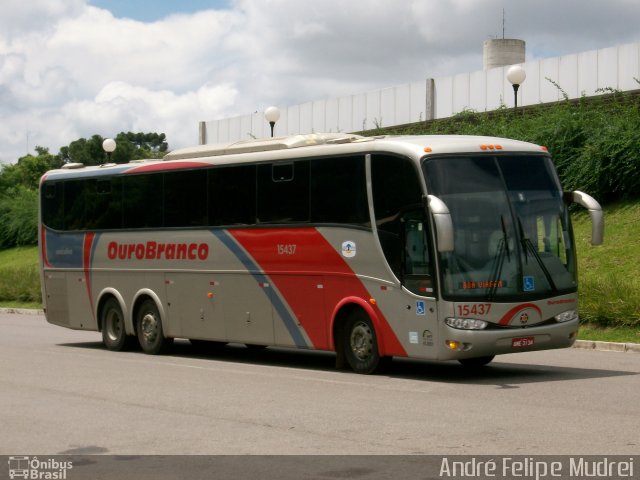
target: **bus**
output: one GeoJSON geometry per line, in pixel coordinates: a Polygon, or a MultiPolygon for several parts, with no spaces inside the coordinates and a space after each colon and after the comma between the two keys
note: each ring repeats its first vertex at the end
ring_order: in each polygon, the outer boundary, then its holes
{"type": "Polygon", "coordinates": [[[581,191],[564,192],[546,147],[502,138],[467,136],[399,136],[365,137],[341,133],[304,135],[242,141],[224,145],[205,145],[173,151],[161,159],[90,167],[74,163],[46,173],[40,183],[39,246],[43,300],[47,322],[67,328],[100,331],[106,348],[117,351],[138,344],[148,355],[165,352],[175,338],[189,339],[196,345],[236,343],[259,347],[270,346],[329,351],[336,353],[336,366],[367,375],[393,357],[457,361],[466,366],[483,366],[500,354],[569,347],[574,343],[579,326],[575,243],[568,208],[574,202],[588,209],[592,221],[591,244],[602,244],[604,229],[602,209],[596,200],[581,191]]]}

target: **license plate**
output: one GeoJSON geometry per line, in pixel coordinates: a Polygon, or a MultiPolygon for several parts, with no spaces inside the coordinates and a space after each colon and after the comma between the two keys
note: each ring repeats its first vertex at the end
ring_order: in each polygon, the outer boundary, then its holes
{"type": "Polygon", "coordinates": [[[513,338],[512,341],[512,348],[520,348],[532,346],[534,343],[534,338],[532,335],[531,337],[527,337],[513,338]]]}

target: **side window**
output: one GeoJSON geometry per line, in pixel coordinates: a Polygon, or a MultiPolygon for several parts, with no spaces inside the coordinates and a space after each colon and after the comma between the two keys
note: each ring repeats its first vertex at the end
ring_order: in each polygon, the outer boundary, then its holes
{"type": "Polygon", "coordinates": [[[96,197],[93,211],[87,211],[87,217],[92,220],[87,227],[93,229],[117,229],[122,228],[122,182],[120,178],[114,177],[115,178],[97,179],[95,183],[96,193],[96,197]]]}
{"type": "Polygon", "coordinates": [[[134,175],[122,177],[123,189],[123,228],[156,228],[162,226],[162,210],[163,178],[162,174],[152,174],[150,175],[134,175]]]}
{"type": "Polygon", "coordinates": [[[258,223],[300,223],[309,221],[309,161],[297,161],[258,165],[258,188],[257,217],[258,223]]]}
{"type": "Polygon", "coordinates": [[[100,179],[68,180],[63,182],[49,183],[44,185],[42,204],[43,223],[50,228],[71,231],[121,228],[122,220],[121,195],[121,184],[119,179],[115,178],[100,179]]]}
{"type": "Polygon", "coordinates": [[[190,171],[170,172],[164,174],[164,227],[196,227],[205,225],[207,221],[207,170],[194,170],[190,171]]]}
{"type": "Polygon", "coordinates": [[[230,225],[251,225],[256,223],[256,165],[245,165],[241,166],[221,167],[209,170],[208,189],[209,215],[209,224],[213,226],[230,225]]]}
{"type": "Polygon", "coordinates": [[[57,230],[64,230],[64,182],[50,182],[44,184],[42,187],[41,198],[42,220],[47,227],[57,230]]]}
{"type": "MultiPolygon", "coordinates": [[[[391,268],[398,278],[402,278],[406,268],[405,262],[412,257],[406,252],[408,240],[416,245],[415,237],[418,232],[418,223],[414,225],[416,229],[405,231],[405,220],[402,214],[409,209],[413,209],[422,202],[422,194],[416,170],[407,158],[388,155],[372,155],[371,163],[372,169],[372,185],[375,220],[382,249],[391,268]]],[[[421,228],[420,233],[426,235],[425,231],[421,228]]]]}
{"type": "Polygon", "coordinates": [[[330,223],[364,225],[370,225],[367,197],[364,156],[345,157],[317,159],[311,163],[311,193],[310,220],[314,223],[330,223]]]}
{"type": "Polygon", "coordinates": [[[431,273],[430,251],[427,232],[428,232],[427,224],[424,210],[421,206],[403,214],[402,220],[403,228],[402,245],[403,243],[403,252],[401,278],[403,283],[407,289],[419,295],[425,295],[432,296],[434,291],[431,273]]]}
{"type": "Polygon", "coordinates": [[[70,180],[65,182],[64,197],[64,230],[83,230],[90,226],[91,222],[91,214],[96,211],[97,192],[95,179],[87,180],[70,180]]]}

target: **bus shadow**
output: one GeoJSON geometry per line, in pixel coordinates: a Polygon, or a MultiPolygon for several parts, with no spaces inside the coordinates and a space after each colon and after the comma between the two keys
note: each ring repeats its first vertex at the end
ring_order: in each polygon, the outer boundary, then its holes
{"type": "Polygon", "coordinates": [[[465,367],[455,362],[442,362],[420,361],[404,359],[394,359],[387,373],[390,377],[455,384],[493,385],[501,389],[519,388],[521,384],[575,380],[581,380],[635,375],[639,373],[626,371],[548,365],[517,363],[511,363],[497,358],[492,363],[484,367],[474,368],[465,367]]]}
{"type": "MultiPolygon", "coordinates": [[[[501,360],[499,356],[490,365],[477,368],[470,368],[453,361],[445,362],[396,358],[376,375],[393,378],[454,384],[467,384],[492,385],[502,389],[519,388],[517,385],[544,382],[578,380],[638,375],[636,372],[614,370],[518,363],[501,360]]],[[[240,344],[232,344],[207,348],[195,347],[185,340],[176,340],[170,351],[165,357],[189,358],[249,365],[256,365],[318,371],[336,372],[335,365],[335,354],[331,352],[303,350],[273,347],[265,348],[249,348],[240,344]]],[[[59,346],[97,350],[106,350],[101,342],[60,343],[59,346]]],[[[347,369],[338,372],[345,375],[358,375],[347,369]]],[[[138,349],[133,349],[129,352],[145,355],[138,349]]]]}

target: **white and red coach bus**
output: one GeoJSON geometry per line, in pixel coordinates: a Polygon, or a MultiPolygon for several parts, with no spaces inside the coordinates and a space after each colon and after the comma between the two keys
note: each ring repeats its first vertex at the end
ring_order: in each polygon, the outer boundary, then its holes
{"type": "Polygon", "coordinates": [[[86,167],[73,163],[43,176],[40,191],[40,244],[43,299],[48,322],[70,328],[101,331],[105,346],[120,351],[135,337],[144,351],[151,354],[163,352],[174,339],[336,351],[338,366],[347,364],[358,373],[371,373],[390,356],[459,361],[466,365],[485,365],[498,354],[567,347],[573,344],[579,326],[575,245],[567,205],[574,201],[589,209],[593,223],[592,244],[602,243],[603,221],[600,204],[582,192],[563,193],[551,159],[545,147],[501,138],[450,136],[362,137],[337,133],[245,141],[221,146],[203,146],[171,152],[162,160],[86,167]]]}

